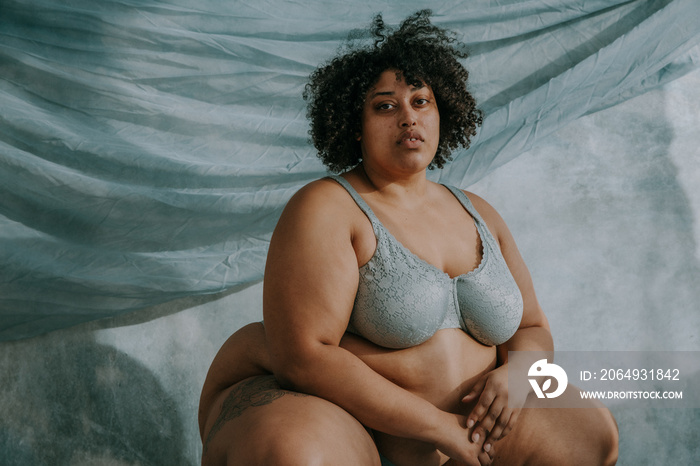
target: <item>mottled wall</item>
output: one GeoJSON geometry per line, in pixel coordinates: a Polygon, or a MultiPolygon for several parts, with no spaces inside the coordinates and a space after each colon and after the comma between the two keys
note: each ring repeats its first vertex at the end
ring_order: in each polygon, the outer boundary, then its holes
{"type": "MultiPolygon", "coordinates": [[[[532,273],[539,298],[550,320],[558,350],[700,350],[700,264],[700,209],[700,71],[658,90],[575,122],[471,188],[495,205],[509,224],[532,273]]],[[[199,463],[200,445],[196,421],[198,396],[208,365],[221,343],[237,328],[260,317],[261,285],[257,285],[215,296],[181,300],[130,315],[56,332],[30,340],[0,344],[0,465],[194,465],[199,463]]],[[[677,410],[631,407],[623,404],[612,407],[621,429],[621,465],[691,465],[700,454],[700,410],[677,410]]]]}
{"type": "MultiPolygon", "coordinates": [[[[700,130],[700,72],[696,72],[663,88],[580,120],[549,137],[547,141],[470,188],[490,201],[507,221],[532,274],[540,302],[548,315],[557,350],[659,350],[700,351],[700,130]]],[[[610,406],[621,428],[620,465],[696,465],[700,456],[700,409],[691,410],[654,408],[651,402],[646,410],[623,403],[610,406]]],[[[700,386],[700,374],[686,375],[696,386],[700,386]]]]}

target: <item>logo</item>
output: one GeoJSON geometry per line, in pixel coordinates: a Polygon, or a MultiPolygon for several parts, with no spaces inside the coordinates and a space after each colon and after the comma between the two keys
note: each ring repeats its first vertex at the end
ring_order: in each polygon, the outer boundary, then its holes
{"type": "Polygon", "coordinates": [[[548,363],[546,359],[541,359],[532,364],[528,372],[528,377],[548,377],[544,382],[540,388],[537,379],[530,378],[528,379],[534,391],[538,398],[555,398],[561,395],[565,390],[568,384],[568,377],[565,371],[559,366],[552,363],[548,363]],[[547,392],[551,387],[552,378],[557,381],[556,389],[552,392],[547,392]]]}

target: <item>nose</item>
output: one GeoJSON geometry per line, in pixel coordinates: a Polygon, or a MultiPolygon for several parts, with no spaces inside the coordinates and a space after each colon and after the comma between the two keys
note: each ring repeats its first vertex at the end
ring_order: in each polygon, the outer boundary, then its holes
{"type": "Polygon", "coordinates": [[[400,117],[399,122],[401,127],[408,127],[415,126],[417,122],[417,113],[415,109],[409,105],[404,105],[401,114],[400,112],[400,117]]]}

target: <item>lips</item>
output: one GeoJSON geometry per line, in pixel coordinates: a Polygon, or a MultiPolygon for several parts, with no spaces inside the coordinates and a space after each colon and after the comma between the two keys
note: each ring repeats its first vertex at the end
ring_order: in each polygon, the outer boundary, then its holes
{"type": "Polygon", "coordinates": [[[421,145],[424,141],[423,137],[418,132],[412,131],[407,131],[403,133],[398,139],[397,144],[408,148],[415,148],[421,145]]]}

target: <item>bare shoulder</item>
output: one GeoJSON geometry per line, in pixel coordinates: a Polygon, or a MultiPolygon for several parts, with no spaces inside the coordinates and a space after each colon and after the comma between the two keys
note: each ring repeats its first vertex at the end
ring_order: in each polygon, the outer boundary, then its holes
{"type": "Polygon", "coordinates": [[[354,202],[345,189],[337,182],[328,178],[323,178],[307,184],[294,194],[285,208],[280,222],[285,222],[297,218],[306,222],[314,222],[333,223],[347,216],[348,209],[353,207],[354,202]]]}
{"type": "Polygon", "coordinates": [[[503,219],[494,207],[481,197],[469,191],[463,190],[485,222],[491,232],[500,242],[504,235],[509,235],[509,232],[505,222],[503,219]]]}
{"type": "Polygon", "coordinates": [[[357,265],[358,258],[354,250],[358,237],[362,237],[363,225],[364,215],[344,187],[334,180],[325,178],[307,184],[294,194],[285,208],[274,231],[268,255],[268,263],[278,257],[294,258],[295,262],[314,260],[341,260],[340,256],[348,256],[344,259],[352,258],[352,264],[357,265]]]}
{"type": "Polygon", "coordinates": [[[322,178],[311,182],[302,187],[291,199],[299,202],[306,201],[317,202],[321,202],[340,199],[349,198],[347,191],[336,181],[330,178],[322,178]]]}

